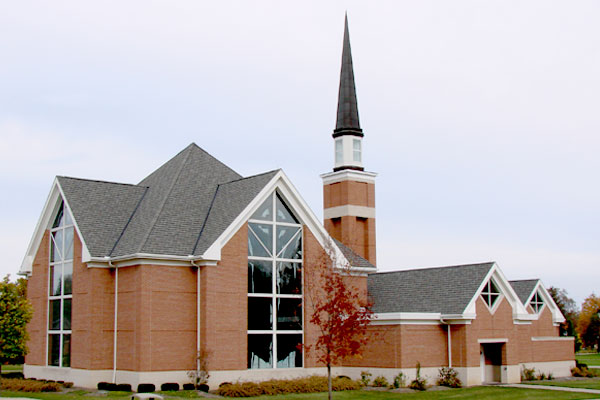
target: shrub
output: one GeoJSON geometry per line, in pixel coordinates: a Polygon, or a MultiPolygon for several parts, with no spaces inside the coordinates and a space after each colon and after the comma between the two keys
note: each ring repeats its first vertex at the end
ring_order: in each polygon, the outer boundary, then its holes
{"type": "Polygon", "coordinates": [[[387,380],[384,376],[379,376],[375,378],[373,382],[373,386],[378,387],[388,387],[389,385],[388,381],[387,380]]]}
{"type": "Polygon", "coordinates": [[[65,382],[61,385],[65,388],[69,388],[73,387],[73,382],[65,382]]]}
{"type": "Polygon", "coordinates": [[[203,392],[208,393],[209,391],[209,385],[208,385],[205,383],[204,383],[197,386],[197,389],[203,392]]]}
{"type": "Polygon", "coordinates": [[[194,384],[190,383],[185,383],[187,384],[183,384],[183,390],[195,390],[196,388],[194,384]]]}
{"type": "Polygon", "coordinates": [[[535,369],[533,368],[529,368],[523,367],[521,371],[521,381],[531,381],[535,380],[536,376],[535,375],[535,369]]]}
{"type": "Polygon", "coordinates": [[[406,384],[404,374],[401,372],[399,372],[394,378],[393,387],[396,388],[400,388],[405,386],[406,384]]]}
{"type": "Polygon", "coordinates": [[[138,393],[151,393],[155,391],[155,385],[153,384],[144,383],[138,385],[137,390],[138,393]]]}
{"type": "Polygon", "coordinates": [[[448,367],[443,367],[439,369],[439,377],[436,383],[440,386],[445,386],[453,388],[458,388],[462,387],[462,383],[458,376],[458,372],[454,368],[448,367]]]}
{"type": "Polygon", "coordinates": [[[575,367],[571,369],[571,372],[572,376],[577,377],[595,377],[600,376],[600,372],[594,372],[594,370],[591,370],[586,367],[578,368],[580,367],[575,367]]]}
{"type": "Polygon", "coordinates": [[[370,380],[372,375],[370,372],[366,371],[361,371],[361,382],[363,386],[367,386],[370,384],[370,380]]]}
{"type": "Polygon", "coordinates": [[[100,390],[107,391],[109,383],[107,382],[99,382],[97,385],[97,389],[100,390]]]}
{"type": "Polygon", "coordinates": [[[3,390],[15,391],[30,392],[59,392],[61,389],[61,385],[57,383],[53,382],[49,382],[33,380],[23,379],[8,379],[2,378],[0,381],[0,388],[3,390]]]}
{"type": "Polygon", "coordinates": [[[179,384],[177,383],[165,383],[161,384],[161,391],[179,391],[179,384]]]}
{"type": "Polygon", "coordinates": [[[553,380],[554,378],[552,371],[551,373],[550,371],[547,375],[547,379],[549,380],[553,380]]]}
{"type": "Polygon", "coordinates": [[[24,379],[24,374],[21,372],[9,372],[5,373],[2,373],[2,374],[1,378],[8,379],[24,379]]]}
{"type": "Polygon", "coordinates": [[[417,362],[416,369],[416,379],[412,380],[408,387],[412,389],[422,391],[426,390],[426,386],[427,382],[426,379],[421,377],[420,374],[420,368],[421,370],[420,362],[417,362]]]}
{"type": "Polygon", "coordinates": [[[544,372],[540,371],[539,370],[537,377],[538,380],[545,380],[546,378],[546,376],[544,372]]]}
{"type": "Polygon", "coordinates": [[[132,390],[132,388],[130,384],[116,384],[114,387],[114,391],[118,391],[131,392],[132,390]]]}
{"type": "MultiPolygon", "coordinates": [[[[311,376],[311,377],[289,380],[271,380],[259,383],[249,382],[225,383],[221,384],[216,392],[218,395],[230,397],[247,397],[265,395],[287,394],[294,393],[308,393],[323,392],[327,391],[327,378],[320,376],[311,376]]],[[[343,378],[337,377],[332,379],[332,386],[334,391],[356,390],[362,387],[358,381],[354,381],[346,377],[343,378]]]]}

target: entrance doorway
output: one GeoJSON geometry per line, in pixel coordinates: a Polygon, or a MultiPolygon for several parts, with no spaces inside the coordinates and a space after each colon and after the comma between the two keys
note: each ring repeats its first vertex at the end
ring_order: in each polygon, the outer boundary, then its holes
{"type": "Polygon", "coordinates": [[[482,382],[491,383],[497,383],[501,382],[501,375],[502,355],[504,343],[484,343],[480,345],[480,361],[481,375],[482,382]]]}

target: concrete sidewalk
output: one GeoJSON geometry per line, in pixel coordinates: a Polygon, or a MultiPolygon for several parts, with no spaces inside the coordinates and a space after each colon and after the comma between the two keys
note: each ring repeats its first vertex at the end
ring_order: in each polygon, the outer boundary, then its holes
{"type": "Polygon", "coordinates": [[[542,385],[520,384],[503,384],[499,386],[505,387],[524,388],[529,389],[552,390],[557,391],[576,392],[583,393],[596,394],[600,395],[600,390],[593,389],[579,388],[566,387],[558,386],[542,385]]]}

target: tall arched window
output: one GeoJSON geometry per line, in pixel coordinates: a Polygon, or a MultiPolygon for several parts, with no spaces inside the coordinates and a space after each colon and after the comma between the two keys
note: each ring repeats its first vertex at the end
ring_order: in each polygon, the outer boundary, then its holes
{"type": "Polygon", "coordinates": [[[48,337],[47,362],[49,366],[70,367],[71,322],[72,292],[73,256],[74,231],[73,222],[68,211],[61,202],[60,206],[50,232],[49,288],[48,315],[48,337]]]}
{"type": "Polygon", "coordinates": [[[259,208],[251,218],[248,224],[248,368],[285,368],[302,367],[302,355],[301,346],[303,342],[302,283],[302,226],[280,196],[274,192],[259,208]]]}

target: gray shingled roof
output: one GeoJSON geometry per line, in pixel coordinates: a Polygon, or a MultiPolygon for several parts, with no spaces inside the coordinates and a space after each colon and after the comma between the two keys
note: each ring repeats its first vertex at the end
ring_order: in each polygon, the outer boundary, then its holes
{"type": "Polygon", "coordinates": [[[345,245],[337,239],[333,238],[333,240],[344,256],[348,261],[352,267],[371,268],[375,270],[377,268],[367,260],[362,257],[356,253],[350,248],[345,245]]]}
{"type": "Polygon", "coordinates": [[[148,188],[144,186],[132,185],[74,178],[59,176],[57,178],[86,244],[91,254],[97,256],[104,256],[109,254],[146,192],[148,188]]]}
{"type": "Polygon", "coordinates": [[[58,179],[92,257],[117,256],[140,253],[183,256],[192,255],[201,255],[270,180],[275,175],[275,171],[247,178],[241,176],[193,143],[136,185],[130,185],[62,177],[58,179]]]}
{"type": "Polygon", "coordinates": [[[509,282],[519,298],[524,305],[530,296],[533,290],[539,281],[539,279],[532,279],[528,280],[519,280],[509,281],[509,282]]]}
{"type": "Polygon", "coordinates": [[[487,263],[399,271],[375,273],[368,276],[368,291],[373,304],[373,311],[377,313],[402,312],[421,312],[449,314],[462,314],[494,264],[492,261],[487,263]]]}

